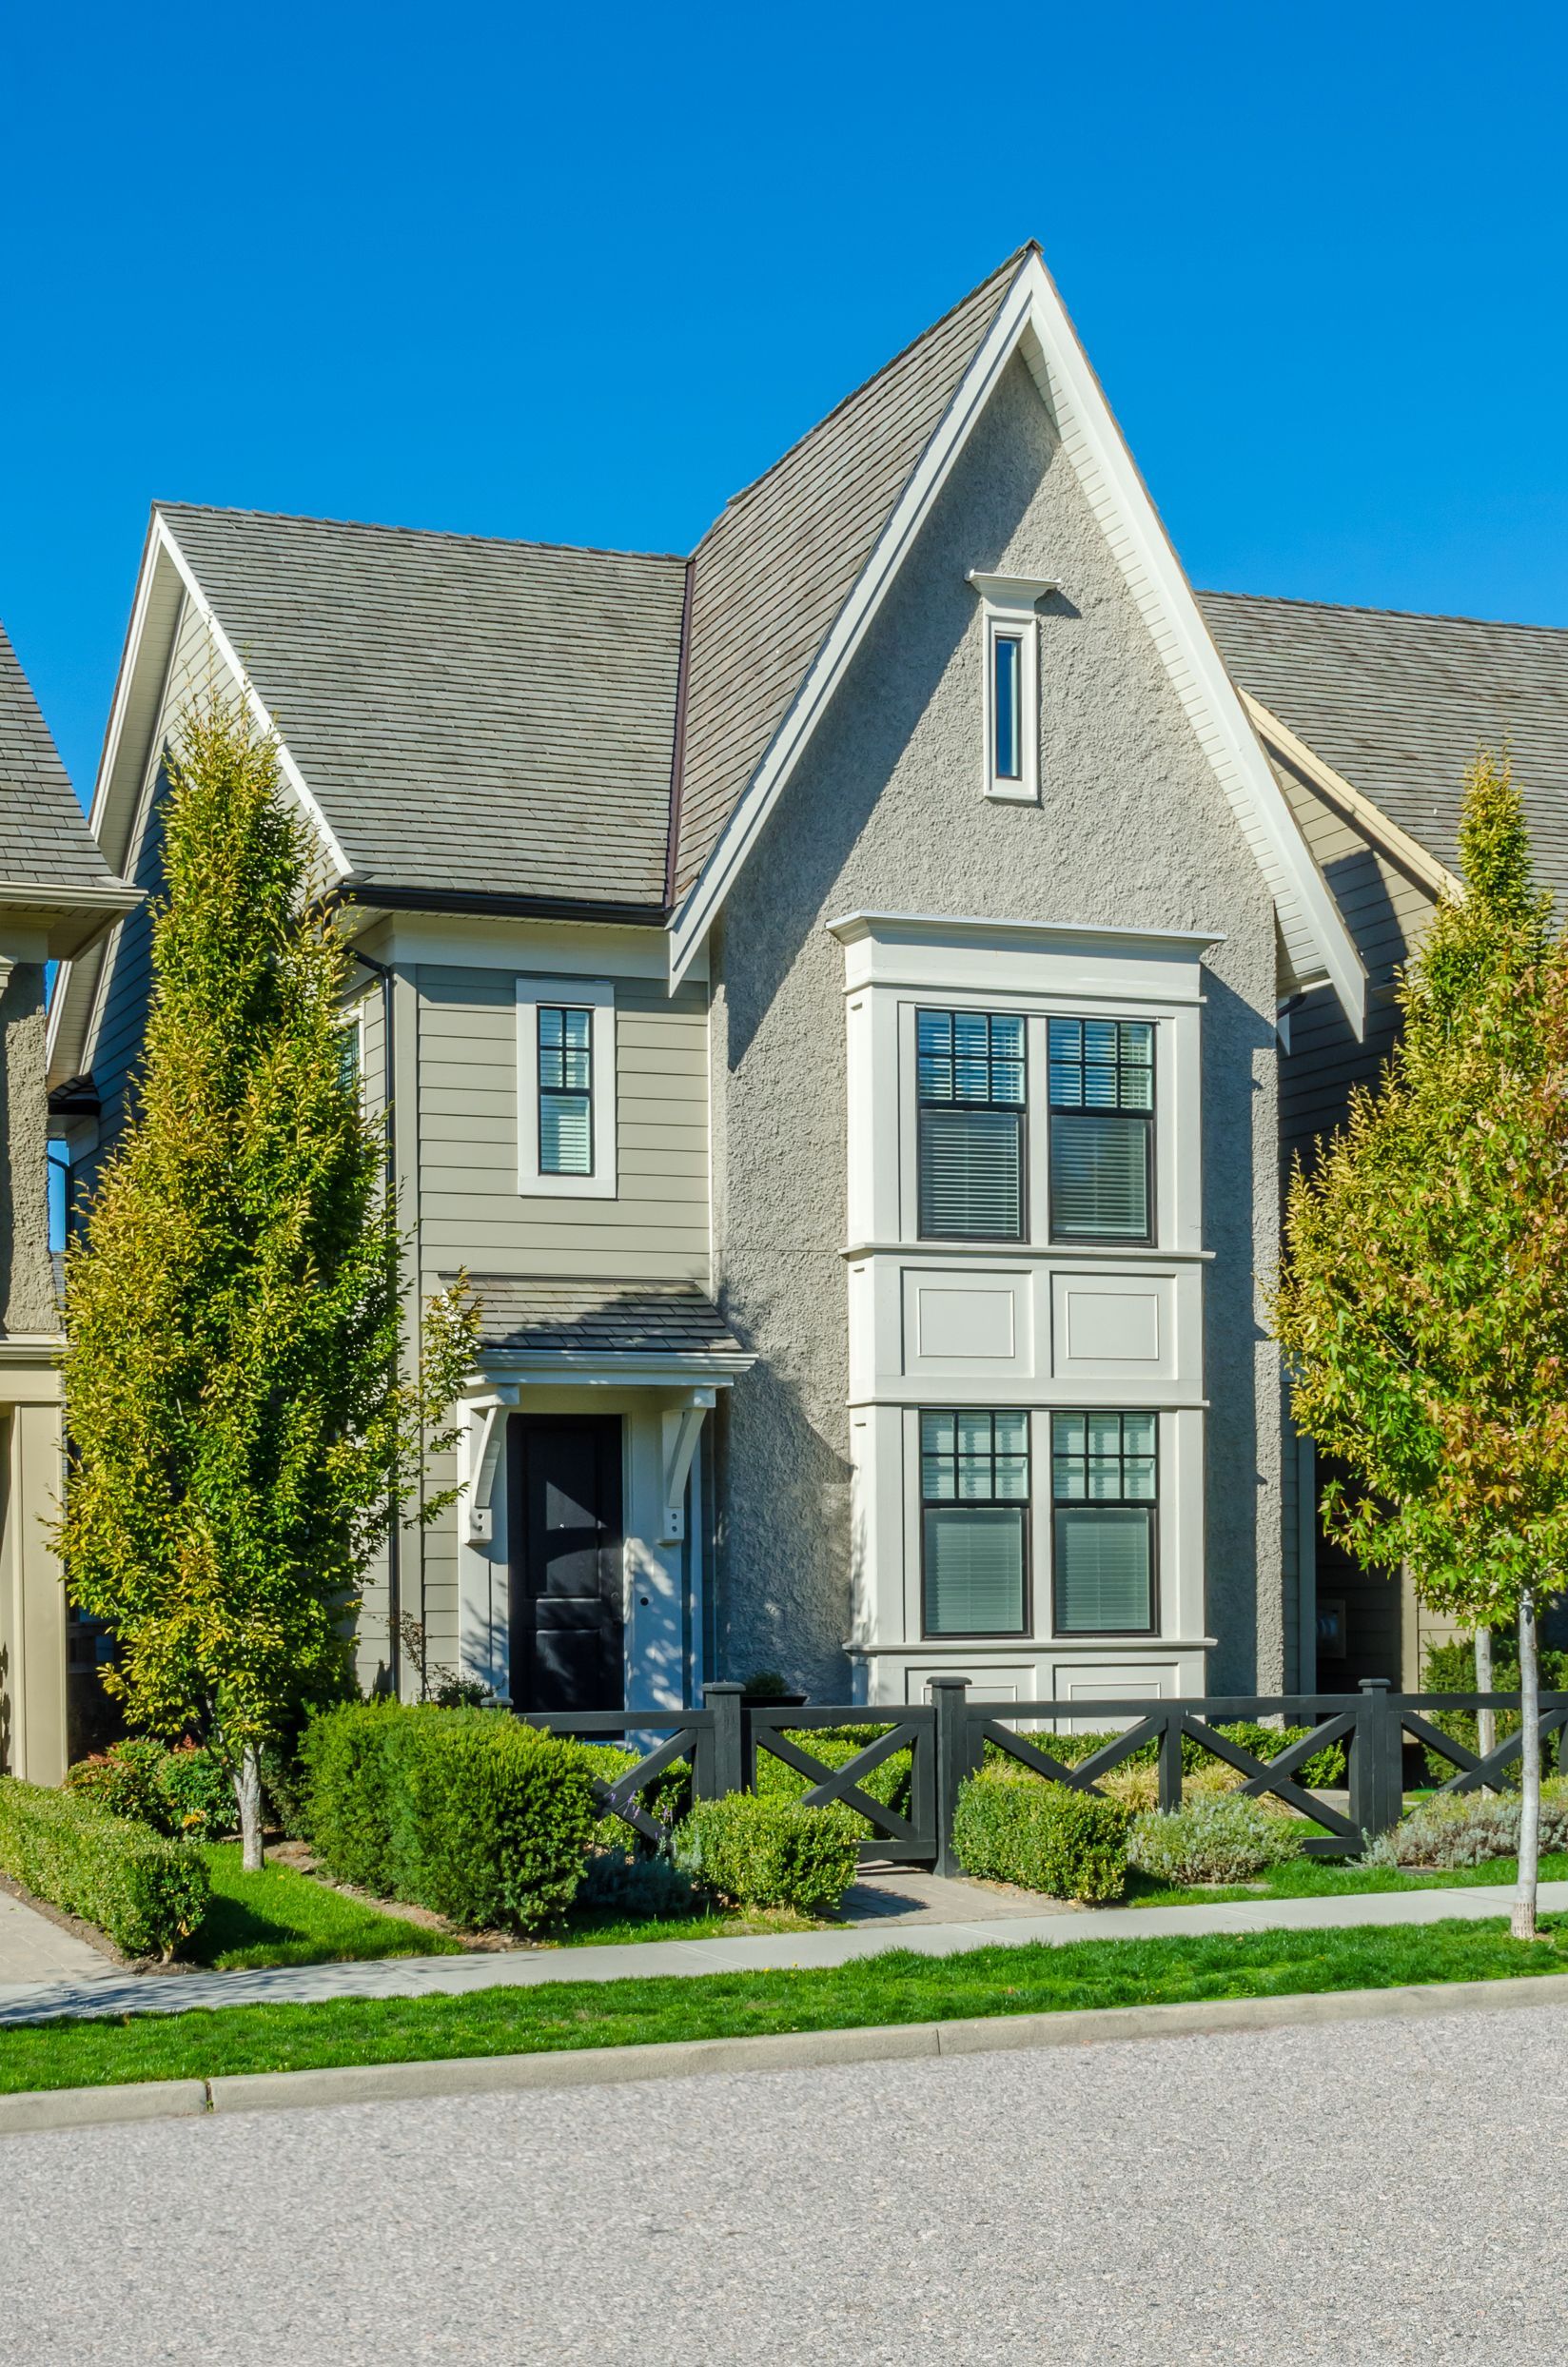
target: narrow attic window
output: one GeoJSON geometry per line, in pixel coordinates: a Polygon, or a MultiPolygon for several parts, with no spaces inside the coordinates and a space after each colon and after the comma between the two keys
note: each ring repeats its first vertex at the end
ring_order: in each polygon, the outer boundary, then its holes
{"type": "Polygon", "coordinates": [[[991,636],[992,774],[997,781],[1015,782],[1020,778],[1021,755],[1020,683],[1022,667],[1022,644],[1019,635],[996,630],[991,636]]]}
{"type": "Polygon", "coordinates": [[[1043,581],[970,572],[969,579],[983,601],[984,691],[984,795],[1005,802],[1038,802],[1040,710],[1036,600],[1056,586],[1043,581]]]}

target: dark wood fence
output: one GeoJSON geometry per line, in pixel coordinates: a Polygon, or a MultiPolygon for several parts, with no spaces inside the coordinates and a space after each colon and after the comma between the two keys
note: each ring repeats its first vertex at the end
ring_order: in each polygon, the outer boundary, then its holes
{"type": "MultiPolygon", "coordinates": [[[[1364,1680],[1355,1694],[1208,1696],[1186,1699],[1001,1703],[970,1700],[966,1679],[941,1676],[931,1682],[930,1702],[906,1708],[833,1705],[804,1709],[746,1703],[740,1685],[710,1684],[701,1710],[528,1714],[529,1724],[591,1741],[632,1740],[641,1752],[633,1766],[601,1788],[604,1806],[648,1841],[661,1841],[668,1824],[649,1811],[644,1797],[678,1760],[689,1764],[697,1799],[756,1789],[759,1755],[773,1757],[802,1777],[807,1806],[841,1800],[869,1823],[862,1861],[906,1863],[958,1873],[951,1838],[959,1787],[983,1763],[988,1744],[1030,1771],[1074,1788],[1099,1793],[1101,1778],[1151,1744],[1156,1751],[1160,1807],[1180,1806],[1188,1755],[1217,1760],[1238,1770],[1244,1795],[1272,1794],[1323,1829],[1305,1845],[1316,1854],[1352,1857],[1399,1820],[1402,1808],[1406,1741],[1431,1751],[1455,1770],[1442,1792],[1505,1788],[1514,1778],[1522,1738],[1518,1731],[1483,1756],[1441,1729],[1436,1717],[1491,1708],[1519,1714],[1518,1692],[1395,1694],[1384,1680],[1364,1680]],[[881,1730],[839,1767],[831,1767],[809,1747],[813,1732],[870,1725],[881,1730]],[[863,1789],[867,1776],[906,1750],[911,1755],[907,1801],[892,1807],[863,1789]],[[1217,1730],[1276,1721],[1304,1731],[1264,1758],[1217,1730]],[[1332,1744],[1343,1749],[1348,1777],[1344,1786],[1304,1785],[1301,1770],[1332,1744]],[[1057,1729],[1069,1723],[1077,1730],[1116,1730],[1087,1757],[1066,1760],[1052,1751],[1057,1729]]],[[[1542,1752],[1568,1773],[1568,1692],[1540,1695],[1542,1752]]]]}

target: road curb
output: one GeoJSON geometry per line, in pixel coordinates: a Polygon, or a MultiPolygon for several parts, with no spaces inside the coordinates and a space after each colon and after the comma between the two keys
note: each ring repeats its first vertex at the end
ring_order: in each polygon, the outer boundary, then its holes
{"type": "Polygon", "coordinates": [[[0,2136],[131,2122],[519,2091],[545,2091],[744,2071],[750,2072],[1243,2033],[1364,2020],[1428,2018],[1456,2012],[1568,2005],[1568,1974],[1044,2013],[540,2053],[364,2065],[0,2095],[0,2136]]]}

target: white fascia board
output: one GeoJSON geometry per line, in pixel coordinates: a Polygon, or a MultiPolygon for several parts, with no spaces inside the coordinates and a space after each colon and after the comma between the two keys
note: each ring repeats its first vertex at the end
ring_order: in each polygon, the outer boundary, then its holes
{"type": "Polygon", "coordinates": [[[775,803],[1010,358],[1020,347],[1055,418],[1064,446],[1275,901],[1287,958],[1300,983],[1330,979],[1357,1036],[1364,1030],[1367,981],[1352,938],[1297,826],[1086,355],[1042,260],[1031,253],[1025,262],[766,755],[671,925],[671,984],[678,982],[775,803]]]}
{"type": "Polygon", "coordinates": [[[757,1358],[752,1352],[676,1355],[626,1351],[597,1354],[585,1351],[485,1349],[481,1346],[482,1375],[487,1380],[510,1378],[534,1379],[537,1383],[609,1388],[686,1387],[696,1380],[726,1387],[752,1368],[757,1358]]]}
{"type": "Polygon", "coordinates": [[[1463,900],[1463,880],[1387,816],[1372,800],[1326,763],[1264,705],[1243,689],[1240,694],[1245,710],[1264,742],[1303,776],[1369,840],[1440,899],[1463,900]]]}
{"type": "Polygon", "coordinates": [[[281,735],[273,716],[255,687],[162,514],[154,512],[154,529],[177,570],[191,602],[206,622],[220,655],[241,686],[248,713],[261,731],[275,737],[279,768],[314,828],[341,882],[355,879],[356,873],[324,813],[281,735]]]}

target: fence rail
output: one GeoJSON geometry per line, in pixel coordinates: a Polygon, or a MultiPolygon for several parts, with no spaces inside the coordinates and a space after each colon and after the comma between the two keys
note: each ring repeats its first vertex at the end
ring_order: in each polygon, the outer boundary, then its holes
{"type": "MultiPolygon", "coordinates": [[[[870,1826],[861,1861],[923,1865],[947,1873],[961,1872],[951,1843],[959,1789],[992,1751],[1045,1778],[1098,1794],[1103,1777],[1152,1744],[1162,1809],[1181,1806],[1189,1752],[1234,1768],[1245,1795],[1271,1794],[1323,1829],[1305,1844],[1315,1855],[1356,1857],[1402,1813],[1406,1742],[1436,1754],[1457,1771],[1437,1789],[1445,1794],[1506,1787],[1522,1744],[1519,1730],[1484,1755],[1444,1731],[1436,1718],[1491,1709],[1519,1715],[1519,1692],[1395,1694],[1384,1680],[1365,1680],[1355,1693],[1204,1696],[1185,1699],[998,1702],[970,1700],[965,1678],[937,1677],[928,1703],[906,1706],[829,1705],[804,1709],[746,1702],[739,1684],[709,1684],[701,1710],[526,1713],[529,1725],[591,1741],[621,1739],[638,1751],[634,1764],[600,1785],[601,1805],[647,1841],[663,1842],[671,1822],[651,1812],[644,1796],[681,1761],[691,1769],[691,1791],[698,1800],[758,1788],[759,1759],[772,1758],[802,1779],[807,1806],[842,1801],[870,1826]],[[835,1768],[805,1739],[821,1731],[869,1726],[882,1730],[835,1768]],[[1267,1724],[1306,1730],[1266,1757],[1219,1730],[1267,1724]],[[1309,1762],[1333,1746],[1343,1751],[1348,1777],[1344,1786],[1299,1781],[1309,1762]],[[867,1778],[907,1751],[909,1777],[890,1803],[864,1789],[867,1778]],[[1110,1731],[1086,1757],[1063,1758],[1053,1749],[1063,1728],[1110,1731]]],[[[1558,1767],[1568,1774],[1568,1692],[1542,1692],[1539,1724],[1543,1755],[1554,1743],[1558,1767]]]]}

